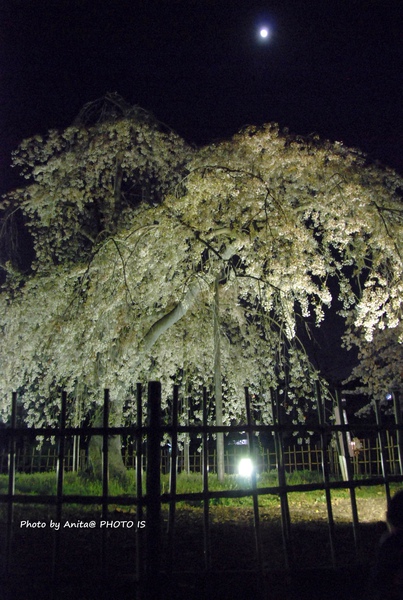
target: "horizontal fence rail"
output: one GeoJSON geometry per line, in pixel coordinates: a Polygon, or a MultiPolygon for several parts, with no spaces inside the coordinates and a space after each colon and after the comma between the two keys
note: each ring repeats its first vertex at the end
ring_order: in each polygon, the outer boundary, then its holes
{"type": "MultiPolygon", "coordinates": [[[[329,561],[334,567],[337,563],[335,525],[332,500],[332,490],[344,489],[348,492],[351,506],[351,524],[356,551],[360,544],[360,525],[358,517],[356,487],[383,485],[386,504],[390,499],[390,483],[403,483],[403,434],[400,403],[397,394],[393,394],[394,421],[383,425],[379,405],[375,409],[376,422],[372,424],[354,424],[354,437],[351,433],[352,427],[346,423],[340,395],[336,393],[338,422],[327,423],[319,387],[316,391],[317,423],[292,425],[285,420],[285,415],[276,393],[271,396],[273,424],[257,426],[253,421],[249,392],[245,389],[246,424],[234,426],[220,426],[208,422],[207,393],[203,394],[202,419],[198,424],[178,425],[178,388],[174,387],[169,423],[161,415],[161,385],[157,382],[150,382],[144,399],[141,386],[137,384],[136,422],[128,427],[111,427],[109,413],[110,400],[108,389],[104,393],[102,427],[67,427],[67,393],[61,395],[60,423],[58,427],[29,428],[17,423],[17,394],[13,394],[10,422],[0,429],[0,473],[7,471],[7,487],[0,494],[0,506],[5,524],[4,567],[6,577],[13,575],[13,532],[18,525],[15,519],[15,506],[53,506],[59,524],[68,505],[92,505],[100,512],[101,522],[108,523],[114,506],[134,507],[136,525],[133,540],[135,547],[135,562],[132,566],[135,585],[145,585],[152,598],[160,595],[161,575],[174,572],[175,534],[178,502],[198,503],[202,508],[202,533],[199,542],[203,547],[203,565],[198,566],[208,572],[214,568],[211,556],[211,504],[220,500],[250,497],[252,501],[256,573],[262,573],[267,567],[262,541],[259,499],[267,495],[278,496],[285,568],[295,564],[289,497],[295,492],[319,491],[325,494],[329,545],[329,561]],[[227,474],[235,474],[239,457],[251,457],[255,467],[244,487],[219,491],[210,489],[209,473],[216,471],[217,461],[214,438],[218,433],[242,433],[246,442],[238,447],[227,448],[225,460],[227,474]],[[64,494],[64,479],[67,471],[84,471],[88,465],[88,450],[81,440],[95,437],[102,439],[102,493],[96,495],[64,494]],[[125,495],[112,495],[109,473],[110,436],[121,436],[131,441],[122,447],[122,456],[125,466],[135,470],[135,492],[125,495]],[[56,472],[55,493],[34,496],[30,493],[15,492],[18,472],[32,473],[52,470],[56,472]],[[200,492],[177,493],[177,471],[201,473],[200,492]],[[289,474],[299,470],[315,471],[321,476],[320,482],[289,484],[289,474]],[[200,451],[191,453],[178,446],[178,434],[199,437],[200,451]],[[300,435],[312,431],[318,441],[311,445],[290,444],[288,434],[300,435]],[[277,480],[274,485],[261,485],[260,474],[274,471],[277,480]],[[270,438],[271,448],[260,448],[256,434],[264,432],[270,438]],[[162,544],[162,506],[167,510],[167,541],[162,544]],[[55,440],[36,448],[36,440],[39,436],[55,440]],[[163,489],[161,476],[169,473],[168,490],[163,489]],[[143,403],[147,405],[147,419],[143,425],[143,403]],[[161,443],[167,436],[170,440],[170,447],[161,443]],[[161,556],[161,547],[166,547],[166,557],[161,556]],[[148,525],[141,531],[143,522],[148,525]]],[[[100,570],[104,575],[108,573],[108,527],[101,530],[100,570]]],[[[55,581],[61,568],[60,535],[53,536],[52,573],[55,581]]]]}

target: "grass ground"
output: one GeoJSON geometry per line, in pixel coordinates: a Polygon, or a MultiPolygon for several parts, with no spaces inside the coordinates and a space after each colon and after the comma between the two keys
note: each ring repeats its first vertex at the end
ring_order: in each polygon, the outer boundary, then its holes
{"type": "MultiPolygon", "coordinates": [[[[16,494],[49,495],[56,495],[57,483],[55,471],[31,474],[17,473],[15,485],[16,494]]],[[[64,476],[63,491],[64,495],[102,495],[102,482],[74,472],[66,472],[64,476]]],[[[209,491],[226,491],[247,489],[251,487],[250,480],[234,475],[227,475],[221,484],[215,474],[209,474],[209,491]]],[[[177,476],[177,494],[194,493],[201,493],[203,489],[202,475],[198,473],[182,473],[177,476]]],[[[129,471],[128,481],[123,485],[116,480],[109,481],[108,490],[110,496],[136,496],[136,480],[134,471],[129,471]]],[[[295,471],[287,475],[287,485],[321,484],[322,480],[319,472],[303,471],[295,471]]],[[[373,498],[384,492],[382,486],[358,486],[356,490],[357,498],[373,498]]],[[[273,471],[258,476],[257,483],[258,488],[274,487],[278,486],[278,479],[277,472],[273,471]]],[[[295,499],[316,501],[324,498],[323,490],[312,491],[292,492],[295,499]]],[[[231,505],[238,506],[244,504],[251,505],[251,496],[241,498],[224,498],[214,499],[213,504],[231,505]]],[[[259,497],[259,502],[262,506],[276,502],[277,495],[266,494],[259,497]]],[[[8,494],[8,475],[0,475],[0,494],[8,494]]],[[[349,497],[348,487],[331,491],[335,499],[349,497]]],[[[161,475],[161,493],[169,493],[169,475],[161,475]]],[[[392,491],[398,488],[399,484],[391,484],[392,491]]],[[[145,493],[145,475],[143,481],[143,493],[145,493]]]]}

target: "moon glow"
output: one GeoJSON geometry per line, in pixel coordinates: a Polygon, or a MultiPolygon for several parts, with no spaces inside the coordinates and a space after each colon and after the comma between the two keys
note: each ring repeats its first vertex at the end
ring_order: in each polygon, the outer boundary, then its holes
{"type": "Polygon", "coordinates": [[[268,29],[265,27],[264,27],[260,29],[260,34],[261,38],[266,39],[268,37],[269,33],[268,29]]]}

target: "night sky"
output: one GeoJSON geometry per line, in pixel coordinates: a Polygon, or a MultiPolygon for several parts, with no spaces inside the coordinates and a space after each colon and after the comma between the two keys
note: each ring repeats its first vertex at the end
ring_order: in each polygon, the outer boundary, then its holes
{"type": "Polygon", "coordinates": [[[360,148],[382,162],[403,172],[402,141],[403,3],[399,0],[268,0],[264,2],[229,0],[108,0],[3,0],[1,7],[1,190],[5,191],[18,183],[15,172],[9,169],[10,153],[23,138],[55,128],[62,129],[71,123],[84,104],[111,92],[117,92],[129,102],[142,106],[191,142],[203,144],[229,137],[244,125],[274,121],[298,134],[317,132],[321,136],[360,148]],[[270,33],[265,41],[259,37],[260,26],[268,26],[270,33]]]}

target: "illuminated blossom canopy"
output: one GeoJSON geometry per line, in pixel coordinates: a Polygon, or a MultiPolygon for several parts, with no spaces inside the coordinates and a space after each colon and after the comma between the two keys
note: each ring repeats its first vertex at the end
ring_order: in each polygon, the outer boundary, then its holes
{"type": "Polygon", "coordinates": [[[33,239],[35,259],[29,276],[11,270],[1,296],[0,392],[3,411],[7,411],[11,390],[21,390],[32,423],[52,422],[55,407],[48,398],[60,385],[89,405],[101,399],[100,389],[106,386],[121,407],[135,382],[153,379],[181,382],[194,392],[212,381],[217,343],[214,339],[213,314],[219,304],[220,349],[226,423],[242,412],[244,386],[249,385],[260,399],[263,416],[270,417],[266,393],[274,386],[287,391],[287,409],[294,420],[302,420],[310,402],[313,381],[318,378],[298,338],[298,324],[309,318],[320,325],[327,307],[337,304],[346,323],[346,338],[371,340],[375,331],[398,327],[402,306],[402,181],[394,171],[370,164],[360,152],[313,137],[292,136],[274,124],[245,128],[229,140],[195,149],[140,108],[127,106],[114,95],[100,103],[86,106],[76,124],[61,132],[54,131],[23,141],[13,159],[28,181],[26,187],[12,192],[3,199],[5,215],[19,206],[25,216],[33,239]]]}
{"type": "Polygon", "coordinates": [[[359,362],[353,369],[348,381],[357,383],[352,392],[366,395],[371,401],[360,410],[360,414],[366,414],[373,408],[373,401],[380,401],[391,407],[391,403],[387,401],[390,396],[391,392],[403,393],[403,325],[401,321],[397,327],[391,328],[377,329],[374,333],[373,338],[369,341],[356,334],[354,340],[359,349],[359,362]]]}

